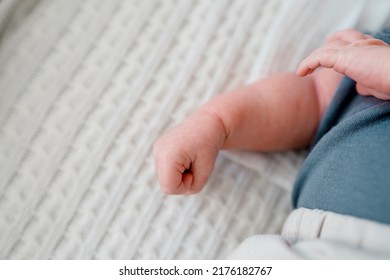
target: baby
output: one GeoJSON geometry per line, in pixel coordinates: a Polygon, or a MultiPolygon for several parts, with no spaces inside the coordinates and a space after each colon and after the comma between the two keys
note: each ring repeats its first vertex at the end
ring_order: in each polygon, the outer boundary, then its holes
{"type": "Polygon", "coordinates": [[[265,152],[307,147],[311,146],[311,151],[302,168],[293,190],[293,203],[296,208],[301,207],[329,211],[375,221],[390,225],[390,102],[390,50],[390,29],[384,30],[373,37],[352,29],[340,31],[330,36],[324,44],[301,62],[296,73],[280,73],[225,94],[218,95],[177,126],[166,133],[156,141],[153,152],[160,185],[163,192],[167,194],[194,194],[202,190],[212,171],[219,149],[241,149],[265,152]]]}

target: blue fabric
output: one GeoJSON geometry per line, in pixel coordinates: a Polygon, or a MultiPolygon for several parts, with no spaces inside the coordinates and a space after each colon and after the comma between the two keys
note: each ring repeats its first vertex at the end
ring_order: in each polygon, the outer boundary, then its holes
{"type": "MultiPolygon", "coordinates": [[[[364,97],[357,94],[354,81],[346,76],[341,83],[333,99],[320,124],[310,152],[301,169],[296,181],[293,191],[293,206],[297,208],[301,207],[331,211],[390,224],[390,102],[377,99],[373,97],[364,97]]],[[[375,36],[390,44],[390,29],[386,29],[375,36]]]]}

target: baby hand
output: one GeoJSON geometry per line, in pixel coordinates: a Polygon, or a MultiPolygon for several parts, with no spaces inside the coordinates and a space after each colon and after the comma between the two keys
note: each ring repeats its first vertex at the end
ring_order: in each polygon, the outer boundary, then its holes
{"type": "Polygon", "coordinates": [[[305,76],[311,73],[317,68],[321,66],[328,68],[332,68],[336,71],[349,77],[357,82],[356,89],[362,95],[372,95],[380,99],[390,100],[390,46],[385,42],[359,32],[353,29],[348,29],[337,32],[329,37],[325,44],[302,61],[297,71],[297,75],[305,76]]]}
{"type": "Polygon", "coordinates": [[[160,186],[163,192],[167,194],[193,194],[198,192],[203,188],[212,172],[215,161],[219,150],[222,146],[225,138],[225,133],[223,125],[220,121],[217,116],[207,112],[201,112],[189,117],[182,123],[165,134],[157,140],[154,146],[153,153],[160,186]]]}

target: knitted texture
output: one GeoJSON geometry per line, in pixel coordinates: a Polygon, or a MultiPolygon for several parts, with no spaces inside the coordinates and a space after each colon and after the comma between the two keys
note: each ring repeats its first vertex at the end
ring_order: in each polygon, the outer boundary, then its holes
{"type": "MultiPolygon", "coordinates": [[[[337,28],[356,24],[366,1],[306,1],[260,0],[256,1],[224,0],[219,1],[197,0],[186,1],[174,0],[109,0],[44,0],[22,1],[2,0],[0,7],[0,259],[221,259],[244,239],[252,234],[278,232],[290,210],[290,188],[305,152],[291,152],[267,155],[240,153],[221,153],[209,183],[200,194],[193,196],[166,196],[160,193],[151,156],[152,143],[165,129],[177,123],[213,96],[286,66],[291,69],[314,44],[309,35],[302,44],[292,44],[292,51],[300,50],[299,57],[285,51],[284,38],[287,23],[296,20],[295,31],[288,36],[300,36],[308,29],[307,20],[317,22],[318,33],[312,32],[317,46],[322,42],[320,36],[337,28]],[[314,10],[348,12],[351,2],[362,8],[353,12],[349,20],[326,22],[325,15],[313,16],[314,10]]],[[[376,16],[376,25],[382,23],[376,16]]]]}

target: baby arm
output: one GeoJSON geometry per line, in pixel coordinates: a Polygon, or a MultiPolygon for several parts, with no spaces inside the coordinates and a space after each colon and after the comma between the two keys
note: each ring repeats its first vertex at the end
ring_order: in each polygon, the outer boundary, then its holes
{"type": "Polygon", "coordinates": [[[298,77],[292,73],[285,73],[276,75],[228,93],[219,95],[201,107],[197,112],[190,116],[177,126],[166,133],[156,141],[153,152],[160,185],[163,191],[168,194],[191,194],[199,192],[204,186],[212,171],[219,149],[242,149],[262,151],[273,151],[307,146],[310,143],[322,114],[329,103],[341,76],[332,70],[324,69],[304,78],[298,77]]]}
{"type": "Polygon", "coordinates": [[[390,100],[390,47],[386,42],[376,39],[368,35],[359,32],[353,29],[348,29],[337,32],[330,37],[324,45],[316,50],[303,61],[298,69],[297,74],[303,76],[312,72],[317,68],[321,66],[331,68],[340,73],[348,76],[357,82],[356,89],[362,95],[372,95],[380,99],[390,100]]]}

